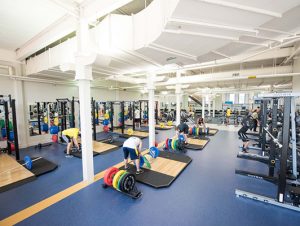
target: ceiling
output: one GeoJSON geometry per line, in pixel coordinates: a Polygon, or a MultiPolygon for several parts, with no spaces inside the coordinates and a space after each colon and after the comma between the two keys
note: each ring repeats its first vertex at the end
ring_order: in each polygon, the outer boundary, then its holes
{"type": "Polygon", "coordinates": [[[23,45],[28,41],[37,35],[41,32],[46,28],[57,21],[65,15],[65,11],[57,6],[56,4],[49,0],[42,0],[44,1],[36,0],[1,0],[0,3],[1,4],[0,11],[0,48],[8,50],[15,50],[23,45]]]}
{"type": "MultiPolygon", "coordinates": [[[[262,59],[258,61],[244,62],[243,57],[270,49],[270,47],[279,46],[283,42],[292,40],[300,36],[300,0],[253,0],[249,1],[241,0],[228,0],[224,1],[208,0],[175,0],[179,2],[171,16],[166,23],[161,33],[150,45],[137,49],[112,55],[111,63],[106,67],[95,64],[93,70],[93,75],[96,80],[103,81],[113,74],[123,74],[133,77],[144,77],[149,68],[160,69],[165,66],[173,64],[183,68],[192,65],[196,65],[192,70],[186,70],[186,76],[191,75],[216,72],[265,67],[279,66],[286,58],[274,55],[274,59],[262,59]],[[201,68],[208,63],[214,67],[201,68]],[[223,66],[215,67],[220,62],[223,66]],[[224,61],[228,65],[223,65],[224,61]]],[[[68,0],[64,1],[58,0],[25,0],[2,0],[0,11],[0,49],[15,50],[21,47],[48,27],[54,24],[68,13],[56,2],[62,2],[75,5],[89,0],[68,0]]],[[[237,80],[229,82],[215,82],[191,84],[189,90],[196,88],[233,87],[238,88],[242,87],[274,85],[291,83],[292,77],[288,77],[250,80],[237,80]]],[[[63,72],[57,67],[31,75],[31,77],[47,79],[55,79],[65,81],[72,81],[75,73],[71,71],[63,72]]],[[[137,14],[157,0],[135,0],[112,13],[127,15],[137,14]]],[[[164,73],[168,77],[175,77],[174,73],[164,73]]],[[[297,48],[297,42],[287,45],[297,48]]],[[[157,87],[158,91],[166,90],[166,87],[157,87]]],[[[136,88],[136,85],[130,84],[136,88]]]]}

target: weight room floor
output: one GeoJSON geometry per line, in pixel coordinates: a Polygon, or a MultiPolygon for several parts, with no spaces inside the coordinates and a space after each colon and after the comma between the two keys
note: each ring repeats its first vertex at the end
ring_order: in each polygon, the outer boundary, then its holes
{"type": "MultiPolygon", "coordinates": [[[[138,200],[134,200],[111,189],[102,189],[103,180],[98,181],[29,218],[21,222],[20,225],[121,225],[125,222],[129,225],[226,225],[232,226],[239,225],[297,225],[300,220],[299,213],[246,199],[236,198],[234,192],[236,188],[268,195],[276,194],[276,186],[270,183],[240,176],[234,173],[235,168],[247,170],[259,170],[263,173],[267,173],[267,167],[263,164],[247,160],[237,159],[236,156],[240,143],[235,132],[220,130],[218,134],[212,137],[210,142],[201,153],[191,151],[187,153],[194,161],[189,165],[169,188],[161,189],[155,189],[138,183],[138,188],[143,192],[143,196],[138,200]]],[[[36,180],[22,186],[0,194],[0,216],[1,220],[25,208],[81,181],[81,160],[76,158],[66,159],[63,153],[64,147],[59,145],[53,145],[40,151],[33,150],[31,156],[42,156],[58,164],[59,168],[55,171],[40,177],[36,180]]],[[[122,161],[122,154],[121,149],[102,156],[96,156],[94,159],[95,173],[101,172],[108,167],[122,161]]],[[[161,131],[156,136],[159,143],[167,137],[171,137],[174,131],[161,131]]],[[[146,138],[143,143],[148,143],[146,138]]],[[[29,151],[23,151],[23,155],[29,151]]]]}

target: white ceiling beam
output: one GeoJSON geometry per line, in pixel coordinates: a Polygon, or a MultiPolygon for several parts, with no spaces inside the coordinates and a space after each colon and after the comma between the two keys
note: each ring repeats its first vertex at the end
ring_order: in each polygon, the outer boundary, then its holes
{"type": "Polygon", "coordinates": [[[288,35],[296,35],[296,34],[289,32],[275,29],[260,27],[256,28],[258,30],[267,31],[275,33],[283,34],[288,35]]]}
{"type": "Polygon", "coordinates": [[[280,65],[280,66],[286,64],[292,59],[294,59],[292,58],[300,52],[300,45],[294,52],[283,61],[280,65]]]}
{"type": "Polygon", "coordinates": [[[243,36],[245,36],[253,38],[267,40],[277,42],[282,42],[280,40],[271,38],[269,37],[264,36],[254,35],[243,34],[243,36]]]}
{"type": "Polygon", "coordinates": [[[196,32],[188,31],[180,29],[174,30],[176,29],[165,29],[162,31],[166,33],[177,34],[177,35],[180,34],[196,36],[200,36],[204,37],[220,39],[234,41],[238,41],[238,38],[227,36],[211,34],[206,33],[196,32]]]}
{"type": "Polygon", "coordinates": [[[189,24],[191,25],[202,26],[209,27],[223,29],[227,30],[240,31],[252,33],[258,33],[258,31],[254,29],[238,27],[230,26],[226,25],[222,25],[218,24],[205,22],[199,21],[195,21],[187,19],[175,18],[171,18],[167,21],[173,23],[189,24]]]}
{"type": "Polygon", "coordinates": [[[236,40],[238,41],[234,41],[234,42],[247,45],[261,46],[265,47],[269,47],[269,45],[267,44],[257,43],[245,41],[236,40]]]}
{"type": "Polygon", "coordinates": [[[196,61],[197,61],[197,56],[192,55],[188,54],[172,49],[160,46],[161,45],[155,45],[152,43],[149,45],[145,47],[152,49],[153,49],[157,51],[164,52],[166,53],[175,55],[180,56],[184,58],[190,59],[196,61]]]}
{"type": "Polygon", "coordinates": [[[184,57],[184,55],[190,57],[192,59],[197,60],[197,56],[191,54],[185,53],[185,52],[170,48],[160,44],[152,43],[150,45],[155,47],[164,49],[172,52],[176,52],[183,55],[184,57]]]}
{"type": "Polygon", "coordinates": [[[231,57],[227,55],[217,51],[213,50],[214,51],[210,51],[213,53],[224,57],[229,59],[233,59],[231,57]]]}
{"type": "Polygon", "coordinates": [[[91,1],[87,1],[80,5],[83,9],[83,16],[87,18],[89,22],[93,22],[102,17],[116,10],[129,3],[133,1],[134,0],[95,0],[91,1]]]}
{"type": "Polygon", "coordinates": [[[141,54],[134,51],[126,50],[124,50],[122,49],[121,51],[127,54],[143,60],[144,61],[154,65],[155,66],[162,67],[163,65],[157,62],[152,59],[141,54]]]}
{"type": "Polygon", "coordinates": [[[217,0],[198,0],[198,1],[207,3],[230,8],[237,9],[254,13],[259,14],[260,14],[277,18],[281,18],[282,16],[282,14],[277,12],[267,10],[250,6],[243,5],[236,3],[227,1],[217,0]]]}
{"type": "Polygon", "coordinates": [[[66,13],[68,13],[70,15],[74,16],[75,18],[79,18],[79,10],[77,6],[71,5],[65,2],[63,2],[60,0],[52,0],[50,1],[54,3],[62,9],[66,11],[66,13]]]}

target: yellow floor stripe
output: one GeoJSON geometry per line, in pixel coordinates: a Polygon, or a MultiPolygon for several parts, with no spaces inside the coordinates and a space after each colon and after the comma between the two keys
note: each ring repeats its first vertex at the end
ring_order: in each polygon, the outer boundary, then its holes
{"type": "MultiPolygon", "coordinates": [[[[68,197],[73,194],[90,185],[89,183],[82,181],[60,192],[41,201],[16,213],[8,217],[1,221],[0,222],[0,226],[9,226],[14,225],[32,216],[58,202],[68,197]]],[[[91,183],[101,180],[104,176],[105,171],[102,171],[94,176],[94,181],[91,183]]],[[[113,166],[119,168],[123,166],[123,162],[121,162],[113,166]]],[[[165,142],[161,142],[158,146],[158,147],[162,147],[163,143],[165,142]]],[[[142,154],[146,154],[149,150],[145,150],[142,154]]]]}

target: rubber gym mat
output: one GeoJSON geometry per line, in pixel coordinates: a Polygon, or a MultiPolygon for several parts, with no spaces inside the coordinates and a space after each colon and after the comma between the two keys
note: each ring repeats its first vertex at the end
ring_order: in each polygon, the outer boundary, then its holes
{"type": "MultiPolygon", "coordinates": [[[[176,177],[174,177],[164,174],[154,171],[147,169],[142,169],[145,171],[141,174],[137,175],[135,173],[136,171],[136,170],[135,166],[131,166],[127,171],[131,173],[135,174],[136,177],[136,180],[141,183],[151,186],[155,188],[161,188],[170,186],[173,181],[174,181],[176,177]]],[[[120,169],[124,169],[124,166],[120,168],[120,169]]]]}
{"type": "Polygon", "coordinates": [[[199,151],[204,149],[205,145],[204,146],[202,145],[188,144],[189,145],[185,146],[186,149],[195,151],[199,151]]]}
{"type": "Polygon", "coordinates": [[[185,163],[189,163],[191,160],[192,159],[188,156],[183,154],[170,152],[164,151],[160,151],[159,156],[159,157],[173,160],[185,163]]]}
{"type": "MultiPolygon", "coordinates": [[[[185,168],[189,165],[192,160],[189,156],[177,153],[161,151],[158,158],[160,161],[157,166],[160,167],[162,161],[166,162],[168,165],[170,164],[177,167],[179,164],[179,171],[177,168],[176,174],[172,175],[173,176],[165,174],[167,173],[162,173],[157,171],[158,167],[155,171],[150,169],[144,168],[143,167],[144,172],[142,174],[136,175],[136,177],[137,181],[150,186],[157,188],[161,188],[170,186],[174,180],[178,177],[185,168]],[[167,161],[170,160],[169,162],[167,161]]],[[[135,166],[130,164],[129,163],[130,168],[126,171],[128,171],[135,174],[136,170],[135,166]]],[[[166,170],[166,166],[165,164],[161,170],[166,170]]],[[[124,166],[121,168],[119,169],[124,169],[124,166]]]]}
{"type": "Polygon", "coordinates": [[[119,136],[122,138],[127,138],[125,139],[132,137],[132,136],[137,137],[141,139],[144,139],[148,137],[136,135],[120,134],[119,136]]]}
{"type": "Polygon", "coordinates": [[[27,177],[27,178],[11,183],[0,187],[0,193],[3,192],[7,191],[14,188],[22,185],[35,180],[37,178],[34,175],[30,177],[27,177]]]}
{"type": "Polygon", "coordinates": [[[173,128],[172,126],[172,128],[168,128],[164,127],[164,128],[157,126],[154,128],[157,130],[169,130],[173,128]]]}
{"type": "Polygon", "coordinates": [[[36,178],[34,174],[25,168],[17,161],[16,161],[14,157],[9,155],[0,153],[0,175],[1,173],[0,180],[0,192],[6,191],[10,189],[26,183],[35,179],[36,178]]]}
{"type": "Polygon", "coordinates": [[[103,142],[104,141],[99,140],[99,142],[102,142],[107,144],[111,144],[120,147],[122,147],[124,142],[118,141],[114,141],[111,143],[109,141],[105,141],[103,142]]]}
{"type": "MultiPolygon", "coordinates": [[[[30,171],[36,176],[40,176],[44,174],[48,173],[57,169],[58,165],[46,159],[42,158],[41,158],[35,161],[35,159],[37,159],[37,157],[33,157],[32,160],[32,169],[30,171]]],[[[23,164],[24,162],[24,160],[21,160],[20,163],[23,164]]]]}
{"type": "MultiPolygon", "coordinates": [[[[149,132],[148,129],[137,129],[139,130],[134,130],[137,131],[144,132],[148,133],[149,132]]],[[[155,130],[155,134],[158,134],[157,130],[156,132],[155,130]]],[[[155,129],[157,129],[156,127],[155,129]]]]}
{"type": "Polygon", "coordinates": [[[210,138],[203,136],[197,136],[191,135],[187,135],[188,138],[195,139],[206,140],[210,141],[210,138]]]}
{"type": "Polygon", "coordinates": [[[218,133],[219,130],[217,129],[210,128],[210,131],[208,135],[211,136],[213,136],[218,133]]]}
{"type": "MultiPolygon", "coordinates": [[[[76,152],[72,152],[71,150],[71,155],[78,158],[82,158],[82,153],[77,151],[76,152]]],[[[100,154],[101,153],[94,152],[93,150],[93,157],[94,157],[100,154]]],[[[64,152],[66,153],[66,148],[64,152]]]]}

